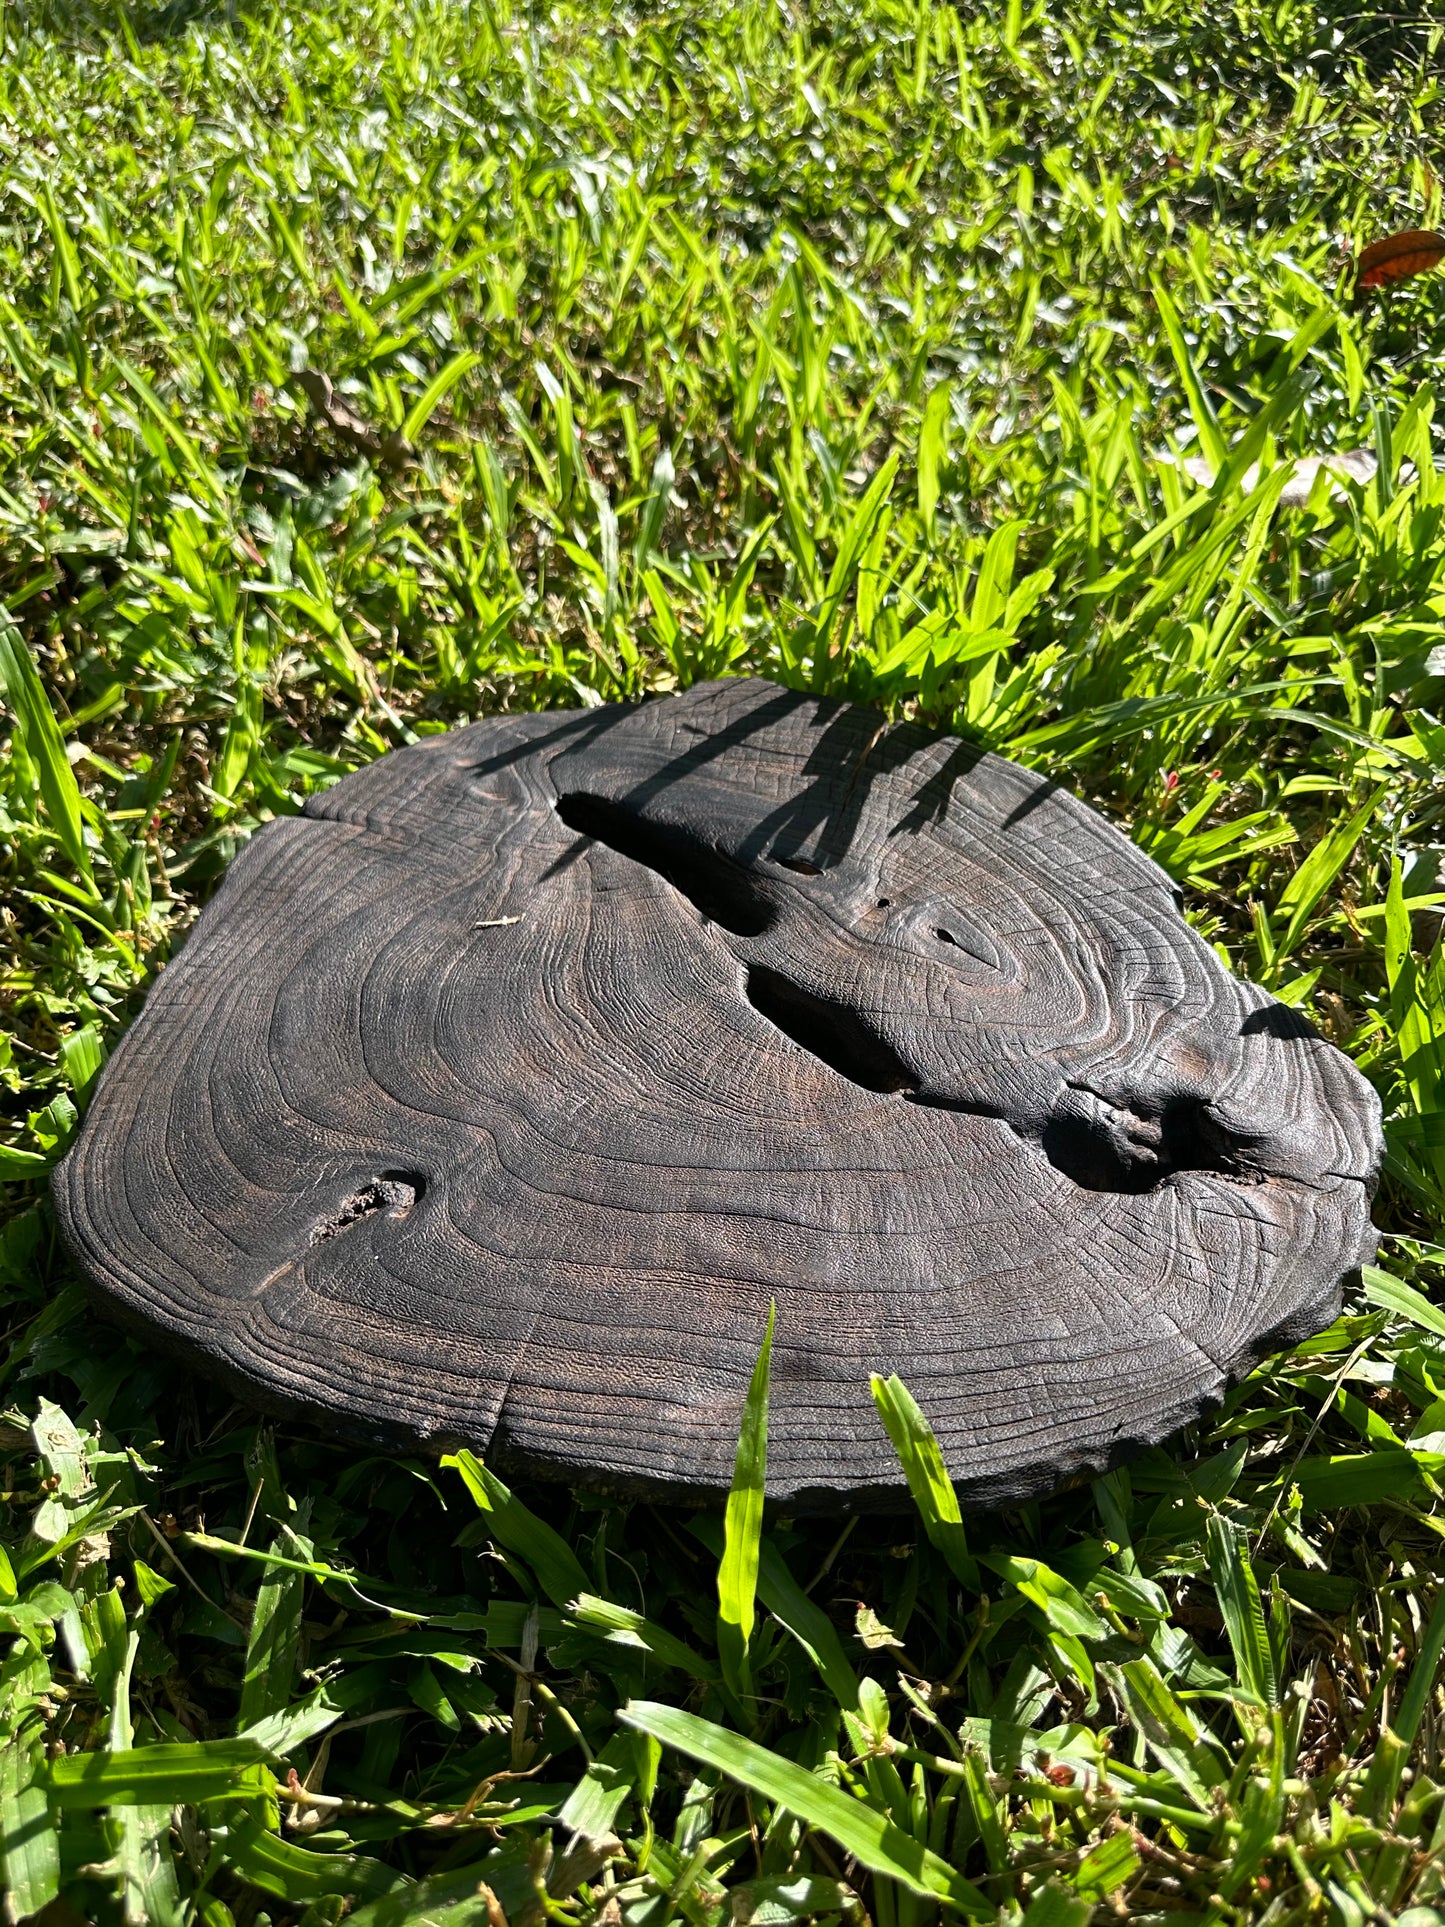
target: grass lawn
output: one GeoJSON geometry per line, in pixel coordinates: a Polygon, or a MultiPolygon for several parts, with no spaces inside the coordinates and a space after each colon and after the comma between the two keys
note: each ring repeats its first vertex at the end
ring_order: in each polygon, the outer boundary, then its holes
{"type": "Polygon", "coordinates": [[[1445,1199],[1445,487],[1431,385],[1445,370],[1445,274],[1354,297],[1349,254],[1394,229],[1440,226],[1445,32],[1412,5],[1376,15],[1353,0],[980,0],[720,0],[710,6],[419,0],[0,2],[0,865],[4,1548],[0,1564],[0,1807],[8,1922],[703,1927],[945,1920],[1437,1923],[1445,1916],[1445,1249],[1433,1243],[1445,1199]],[[1389,1126],[1380,1251],[1332,1328],[1238,1386],[1210,1424],[1079,1491],[959,1525],[938,1482],[906,1518],[749,1523],[747,1463],[729,1519],[500,1484],[487,1467],[365,1455],[307,1428],[274,1425],[94,1319],[56,1244],[44,1186],[100,1065],[231,856],[254,828],[387,749],[496,710],[612,701],[749,671],[937,721],[1054,775],[1112,817],[1180,882],[1191,919],[1232,965],[1308,1015],[1378,1085],[1389,1126]],[[1296,464],[1343,450],[1364,454],[1341,479],[1296,464]]]}

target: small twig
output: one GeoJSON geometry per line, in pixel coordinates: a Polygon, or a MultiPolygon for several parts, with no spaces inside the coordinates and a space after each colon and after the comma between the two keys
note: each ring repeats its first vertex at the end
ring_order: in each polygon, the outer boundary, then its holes
{"type": "Polygon", "coordinates": [[[529,1765],[531,1754],[527,1733],[531,1712],[531,1702],[538,1641],[539,1610],[534,1604],[529,1611],[524,1622],[520,1650],[520,1664],[501,1652],[495,1655],[514,1671],[515,1683],[511,1720],[510,1751],[510,1765],[515,1772],[529,1765]]]}
{"type": "Polygon", "coordinates": [[[322,1814],[334,1814],[344,1812],[369,1813],[387,1811],[386,1807],[349,1796],[331,1795],[312,1791],[304,1786],[293,1766],[289,1773],[285,1789],[278,1796],[283,1803],[296,1808],[313,1809],[322,1814]]]}
{"type": "Polygon", "coordinates": [[[1272,1524],[1297,1469],[1318,1433],[1333,1404],[1346,1377],[1378,1334],[1371,1333],[1358,1344],[1337,1373],[1328,1394],[1295,1457],[1276,1497],[1259,1531],[1252,1556],[1258,1558],[1268,1529],[1272,1524]]]}
{"type": "Polygon", "coordinates": [[[957,1663],[941,1685],[942,1693],[950,1694],[976,1651],[989,1622],[990,1606],[988,1595],[984,1593],[980,1597],[975,1616],[974,1628],[957,1663]]]}
{"type": "Polygon", "coordinates": [[[175,1566],[185,1580],[207,1605],[239,1626],[243,1625],[241,1620],[214,1601],[191,1575],[178,1555],[156,1526],[146,1510],[139,1513],[161,1549],[175,1566]]]}
{"type": "Polygon", "coordinates": [[[249,1509],[237,1544],[244,1547],[254,1521],[264,1483],[264,1474],[258,1474],[251,1498],[249,1509]]]}
{"type": "Polygon", "coordinates": [[[471,1817],[477,1807],[487,1801],[495,1787],[505,1782],[535,1778],[550,1761],[552,1756],[548,1754],[525,1771],[502,1770],[485,1778],[475,1787],[462,1807],[454,1813],[431,1816],[427,1824],[436,1827],[465,1824],[471,1817]]]}
{"type": "Polygon", "coordinates": [[[842,1548],[858,1523],[859,1515],[855,1513],[849,1517],[831,1545],[816,1573],[803,1589],[809,1594],[828,1573],[842,1548]]]}
{"type": "Polygon", "coordinates": [[[549,1710],[554,1711],[571,1733],[590,1767],[594,1757],[590,1746],[570,1711],[543,1681],[530,1669],[513,1660],[503,1652],[496,1650],[489,1655],[513,1671],[518,1683],[513,1706],[513,1738],[515,1747],[520,1706],[523,1710],[521,1731],[525,1735],[525,1719],[530,1710],[530,1702],[533,1692],[549,1710]]]}

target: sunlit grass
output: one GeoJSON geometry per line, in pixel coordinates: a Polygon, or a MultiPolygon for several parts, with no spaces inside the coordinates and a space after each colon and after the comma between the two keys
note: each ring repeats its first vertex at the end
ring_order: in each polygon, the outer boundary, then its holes
{"type": "Polygon", "coordinates": [[[1440,1917],[1445,1711],[1432,1682],[1444,1635],[1445,1316],[1432,1237],[1445,1203],[1445,962],[1441,962],[1445,491],[1435,414],[1445,277],[1353,302],[1349,251],[1394,228],[1439,224],[1441,30],[1422,15],[1319,6],[902,4],[625,11],[341,0],[327,7],[0,7],[0,676],[11,733],[0,767],[0,860],[5,864],[0,1173],[16,1185],[1,1244],[13,1587],[0,1562],[0,1804],[11,1914],[62,1921],[419,1922],[713,1927],[844,1916],[904,1927],[975,1909],[1050,1927],[1117,1915],[1221,1922],[1440,1917]],[[757,1557],[721,1523],[544,1490],[511,1496],[486,1468],[398,1462],[266,1423],[93,1320],[56,1248],[42,1189],[106,1053],[235,849],[262,822],[387,748],[497,709],[620,700],[737,672],[874,701],[988,742],[1085,794],[1170,870],[1208,939],[1352,1054],[1382,1092],[1391,1147],[1376,1219],[1391,1235],[1336,1326],[1234,1391],[1214,1424],[1081,1492],[961,1527],[944,1512],[855,1526],[769,1520],[757,1557]],[[1371,458],[1310,480],[1299,461],[1345,451],[1371,458]]]}

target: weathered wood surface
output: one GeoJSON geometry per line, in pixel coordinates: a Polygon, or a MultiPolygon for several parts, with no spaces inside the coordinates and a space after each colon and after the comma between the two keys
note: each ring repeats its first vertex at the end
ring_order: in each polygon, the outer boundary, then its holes
{"type": "Polygon", "coordinates": [[[709,685],[643,706],[491,719],[383,758],[250,842],[108,1067],[54,1190],[66,1239],[105,1301],[269,1403],[395,1440],[468,1441],[502,1464],[613,1487],[698,1493],[727,1484],[744,1391],[771,1298],[778,1301],[769,1490],[799,1506],[892,1503],[900,1475],[866,1389],[868,1371],[900,1372],[929,1415],[966,1502],[1012,1502],[1169,1435],[1268,1350],[1331,1320],[1345,1276],[1374,1250],[1368,1207],[1379,1150],[1378,1104],[1349,1062],[1259,989],[1232,978],[1182,919],[1166,876],[1085,805],[1035,775],[956,741],[754,680],[709,685]]]}

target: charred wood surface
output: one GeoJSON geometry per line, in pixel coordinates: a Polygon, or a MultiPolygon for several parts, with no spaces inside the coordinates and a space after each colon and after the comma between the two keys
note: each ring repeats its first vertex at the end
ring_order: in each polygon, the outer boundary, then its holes
{"type": "Polygon", "coordinates": [[[1230,974],[1180,916],[1171,881],[1103,819],[1052,782],[958,741],[758,681],[728,681],[643,705],[492,719],[384,757],[251,840],[111,1061],[53,1189],[66,1239],[105,1302],[269,1404],[397,1442],[469,1442],[500,1465],[618,1489],[700,1494],[728,1483],[744,1393],[771,1299],[777,1303],[769,1491],[797,1507],[893,1504],[901,1477],[868,1393],[868,1372],[900,1373],[931,1419],[966,1503],[1006,1504],[1116,1461],[1195,1417],[1263,1354],[1330,1321],[1345,1277],[1375,1248],[1368,1207],[1380,1148],[1377,1100],[1350,1063],[1290,1011],[1230,974]]]}

